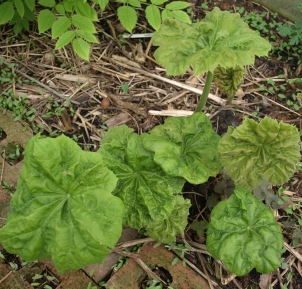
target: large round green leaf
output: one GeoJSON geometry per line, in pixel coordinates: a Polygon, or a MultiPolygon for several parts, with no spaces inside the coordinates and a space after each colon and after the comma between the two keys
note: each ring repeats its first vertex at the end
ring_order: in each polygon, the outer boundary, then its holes
{"type": "Polygon", "coordinates": [[[280,266],[281,250],[283,243],[282,229],[276,221],[272,210],[271,210],[259,200],[253,196],[250,192],[245,189],[238,187],[233,195],[228,200],[220,202],[213,210],[211,214],[211,221],[208,226],[206,246],[208,251],[216,258],[222,260],[227,269],[233,273],[239,276],[245,275],[255,267],[258,272],[264,273],[268,273],[273,271],[280,266]]]}
{"type": "Polygon", "coordinates": [[[297,128],[292,125],[287,124],[265,117],[259,124],[251,119],[246,119],[238,128],[229,127],[228,131],[222,138],[219,144],[218,149],[221,156],[221,161],[226,170],[227,174],[235,181],[235,184],[252,190],[265,179],[274,184],[281,185],[289,179],[296,169],[296,165],[300,158],[299,145],[300,138],[297,128]]]}
{"type": "Polygon", "coordinates": [[[154,152],[154,159],[157,164],[161,166],[166,173],[173,176],[180,176],[184,178],[189,182],[193,184],[200,184],[206,182],[210,176],[215,176],[222,168],[217,150],[220,137],[216,134],[212,128],[212,124],[206,115],[198,112],[189,117],[173,117],[166,120],[165,124],[157,126],[148,134],[143,135],[143,145],[148,150],[154,152]]]}
{"type": "Polygon", "coordinates": [[[153,44],[160,47],[155,51],[154,56],[159,64],[164,66],[168,75],[183,75],[191,65],[195,75],[209,71],[213,72],[219,65],[225,68],[248,65],[254,63],[255,55],[262,56],[267,54],[271,47],[269,42],[250,29],[248,25],[241,19],[239,14],[231,13],[227,11],[222,11],[216,7],[211,11],[207,13],[205,18],[198,22],[191,24],[187,24],[175,19],[166,18],[158,31],[155,32],[152,38],[153,44]]]}
{"type": "Polygon", "coordinates": [[[99,151],[107,165],[114,173],[118,178],[118,184],[113,194],[121,198],[125,206],[126,213],[124,219],[124,224],[139,229],[145,227],[151,220],[160,221],[167,218],[171,213],[175,205],[175,195],[181,192],[184,183],[184,179],[167,175],[153,160],[153,153],[143,149],[141,137],[133,132],[133,130],[124,125],[109,130],[101,143],[99,151]]]}
{"type": "Polygon", "coordinates": [[[105,258],[110,252],[109,247],[114,247],[120,236],[122,229],[122,221],[124,208],[121,200],[110,193],[116,186],[117,180],[113,173],[106,168],[99,154],[84,151],[72,140],[64,136],[54,139],[35,137],[30,140],[26,147],[24,164],[19,179],[17,189],[11,201],[10,214],[4,227],[0,229],[0,241],[10,253],[17,254],[27,261],[33,261],[37,259],[51,258],[57,268],[63,271],[71,269],[79,269],[87,264],[103,262],[105,258]]]}

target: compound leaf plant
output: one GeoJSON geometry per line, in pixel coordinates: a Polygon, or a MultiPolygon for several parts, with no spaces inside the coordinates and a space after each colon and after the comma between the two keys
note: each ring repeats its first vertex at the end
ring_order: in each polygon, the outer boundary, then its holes
{"type": "MultiPolygon", "coordinates": [[[[9,252],[17,254],[29,261],[41,258],[51,258],[60,270],[77,269],[89,263],[102,262],[117,241],[122,229],[122,224],[140,229],[144,228],[149,235],[160,242],[175,242],[175,235],[183,233],[186,226],[190,203],[180,194],[185,181],[197,184],[206,182],[210,176],[215,176],[224,166],[237,186],[233,195],[213,209],[207,235],[207,249],[213,256],[222,260],[230,271],[242,276],[255,267],[260,272],[266,273],[277,268],[280,262],[282,241],[281,228],[276,222],[270,209],[257,200],[250,192],[265,179],[274,184],[280,184],[290,178],[300,157],[298,130],[294,126],[266,118],[260,123],[247,119],[237,129],[230,127],[226,135],[220,138],[212,128],[210,120],[201,112],[197,111],[190,117],[174,117],[167,119],[166,123],[156,127],[148,134],[138,135],[125,125],[110,129],[101,142],[99,152],[84,152],[71,140],[64,136],[54,139],[35,137],[28,143],[25,152],[25,159],[16,191],[12,198],[10,214],[4,227],[0,229],[0,241],[9,252]]],[[[207,87],[196,110],[201,110],[206,100],[215,69],[227,70],[253,63],[255,55],[265,55],[271,47],[268,43],[249,29],[239,17],[215,8],[203,21],[189,25],[168,18],[153,36],[154,44],[161,47],[154,52],[158,62],[165,66],[169,75],[183,74],[191,65],[196,73],[208,72],[207,87]]],[[[223,82],[231,92],[239,81],[225,76],[223,82]],[[229,85],[226,80],[234,81],[229,85]]],[[[238,79],[238,73],[231,73],[238,79]]]]}

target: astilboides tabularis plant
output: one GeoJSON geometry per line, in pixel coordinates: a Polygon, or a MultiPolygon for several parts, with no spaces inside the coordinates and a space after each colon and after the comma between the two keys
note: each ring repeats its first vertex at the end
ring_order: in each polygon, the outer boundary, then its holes
{"type": "Polygon", "coordinates": [[[207,249],[214,257],[223,261],[227,269],[237,275],[244,275],[254,268],[263,273],[271,272],[279,266],[283,241],[281,227],[276,223],[272,210],[251,194],[251,190],[264,180],[280,186],[292,175],[300,158],[299,145],[299,134],[296,127],[266,117],[259,123],[247,118],[238,128],[230,127],[222,139],[213,129],[209,118],[199,110],[203,108],[214,75],[220,88],[224,87],[231,97],[241,80],[239,76],[244,70],[244,66],[254,62],[255,55],[266,55],[270,48],[270,44],[248,28],[239,15],[221,11],[216,8],[199,23],[186,24],[167,18],[153,37],[154,44],[160,46],[155,52],[156,60],[165,67],[168,75],[184,74],[191,65],[196,74],[207,72],[206,86],[195,113],[189,117],[171,117],[163,124],[155,127],[150,132],[139,135],[125,125],[110,129],[102,140],[98,152],[83,151],[70,139],[63,135],[55,139],[45,138],[39,135],[32,138],[26,146],[24,162],[16,190],[11,200],[10,213],[5,224],[0,230],[0,241],[8,252],[19,255],[27,261],[50,257],[59,270],[78,269],[89,263],[103,262],[107,255],[117,242],[124,225],[146,230],[146,234],[161,242],[174,242],[176,234],[183,234],[186,227],[190,204],[181,194],[184,183],[199,184],[207,182],[209,176],[215,176],[224,168],[237,186],[229,199],[221,202],[213,209],[207,232],[207,249]]]}

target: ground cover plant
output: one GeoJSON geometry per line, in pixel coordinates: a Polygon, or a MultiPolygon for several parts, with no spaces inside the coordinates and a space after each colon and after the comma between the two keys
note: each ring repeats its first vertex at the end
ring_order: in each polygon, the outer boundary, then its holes
{"type": "MultiPolygon", "coordinates": [[[[41,0],[37,3],[44,8],[40,9],[34,0],[16,0],[12,1],[8,0],[0,5],[0,25],[7,23],[13,26],[13,30],[16,35],[24,29],[30,31],[30,21],[37,21],[38,25],[38,30],[41,35],[50,29],[52,39],[56,39],[56,49],[60,49],[71,43],[74,51],[82,58],[89,61],[90,49],[90,44],[100,42],[95,35],[96,33],[95,23],[99,20],[98,11],[104,11],[110,0],[97,0],[93,1],[93,7],[88,2],[64,0],[66,1],[45,0],[41,0]],[[37,10],[38,16],[34,16],[37,10]]],[[[146,0],[118,0],[122,4],[117,10],[118,17],[125,29],[131,33],[137,24],[137,13],[136,9],[143,7],[148,22],[156,31],[165,18],[174,18],[187,23],[192,23],[187,13],[182,10],[188,7],[190,3],[182,1],[175,1],[165,4],[165,8],[160,6],[169,0],[152,0],[149,2],[146,0]]]]}
{"type": "MultiPolygon", "coordinates": [[[[237,128],[230,127],[226,135],[221,138],[212,128],[211,122],[205,114],[199,112],[204,106],[215,69],[220,68],[222,72],[253,63],[255,55],[266,55],[270,47],[267,42],[252,32],[239,16],[215,9],[198,23],[186,24],[170,19],[165,19],[163,24],[154,35],[154,44],[160,46],[155,53],[156,60],[167,68],[167,74],[182,74],[191,66],[196,74],[203,72],[208,72],[205,92],[194,114],[189,117],[170,118],[163,124],[157,126],[148,133],[138,135],[126,126],[110,129],[103,139],[98,152],[84,152],[71,140],[64,136],[53,139],[44,138],[38,135],[31,139],[25,150],[25,161],[16,191],[11,202],[11,212],[4,227],[0,229],[0,241],[8,251],[18,254],[29,262],[40,258],[51,258],[60,270],[78,269],[89,263],[101,262],[116,244],[123,224],[139,229],[145,229],[148,235],[161,242],[173,242],[177,234],[182,234],[187,224],[189,201],[183,198],[181,191],[185,181],[194,184],[205,183],[210,177],[218,174],[224,166],[236,185],[234,193],[229,199],[220,203],[212,212],[207,234],[207,249],[215,258],[223,260],[227,269],[239,276],[246,274],[254,267],[260,272],[269,273],[279,266],[283,241],[281,227],[276,223],[272,211],[252,195],[251,191],[265,180],[280,185],[292,175],[300,158],[298,130],[294,126],[266,118],[259,123],[248,118],[237,128]],[[234,258],[240,247],[242,258],[234,258]],[[252,44],[257,40],[257,46],[252,44]]],[[[228,90],[233,79],[228,76],[225,85],[228,90]]]]}

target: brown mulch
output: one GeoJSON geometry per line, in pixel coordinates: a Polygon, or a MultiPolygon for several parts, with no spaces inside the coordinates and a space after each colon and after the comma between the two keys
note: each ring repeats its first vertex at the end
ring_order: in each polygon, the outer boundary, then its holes
{"type": "MultiPolygon", "coordinates": [[[[188,115],[194,111],[205,82],[205,75],[194,76],[193,71],[188,71],[184,76],[172,78],[165,75],[164,69],[157,64],[153,57],[154,49],[150,38],[138,38],[134,39],[122,38],[122,28],[117,19],[114,4],[110,4],[106,10],[101,21],[97,25],[99,44],[93,44],[89,63],[77,57],[70,46],[54,51],[55,44],[50,35],[31,32],[13,39],[11,29],[1,27],[0,40],[0,58],[4,57],[6,64],[15,63],[15,73],[22,79],[22,83],[16,82],[12,85],[13,93],[21,97],[27,95],[31,106],[36,109],[36,118],[29,125],[34,132],[50,135],[55,131],[59,134],[63,133],[75,139],[86,150],[97,150],[101,140],[108,129],[117,125],[126,124],[139,133],[147,132],[157,125],[163,123],[166,116],[181,115],[188,115]],[[46,116],[49,111],[55,112],[56,108],[61,108],[61,113],[46,116]]],[[[290,96],[297,88],[302,89],[301,84],[287,84],[286,79],[278,78],[281,73],[289,78],[302,77],[301,67],[293,63],[287,63],[272,56],[268,58],[258,58],[253,66],[248,67],[248,72],[231,105],[225,105],[226,96],[213,86],[205,112],[209,114],[214,128],[221,135],[226,132],[228,125],[238,126],[246,115],[257,120],[265,115],[297,126],[300,131],[302,127],[301,111],[296,111],[276,95],[266,96],[260,88],[270,78],[287,87],[283,94],[290,96]]],[[[287,272],[295,272],[287,288],[302,288],[302,259],[297,253],[302,254],[301,246],[292,250],[288,248],[284,254],[289,268],[280,268],[269,276],[273,288],[281,288],[286,282],[287,272]]],[[[216,178],[198,187],[189,186],[184,189],[189,193],[194,209],[190,216],[192,221],[201,217],[208,219],[209,210],[205,199],[214,194],[213,189],[216,178]],[[203,209],[198,205],[204,204],[203,209]]],[[[266,277],[253,271],[244,277],[231,280],[220,288],[259,288],[259,282],[266,277]]],[[[297,172],[288,184],[287,194],[293,205],[302,201],[302,183],[301,172],[297,172]]],[[[210,1],[209,7],[217,6],[225,10],[236,9],[233,0],[210,1]]],[[[245,11],[266,10],[260,6],[249,1],[236,1],[236,6],[245,7],[245,11]]],[[[202,1],[192,1],[193,17],[203,18],[206,11],[200,8],[202,1]]],[[[152,32],[142,15],[139,24],[134,33],[152,32]]],[[[279,219],[285,218],[286,214],[281,209],[275,211],[279,219]]],[[[287,234],[285,229],[286,243],[290,244],[292,239],[291,233],[287,234]]],[[[214,262],[207,264],[214,276],[214,262]]],[[[301,213],[300,207],[297,207],[297,216],[301,213]]],[[[6,90],[8,86],[3,85],[2,90],[6,90]]],[[[202,237],[199,242],[205,242],[202,237]]]]}

